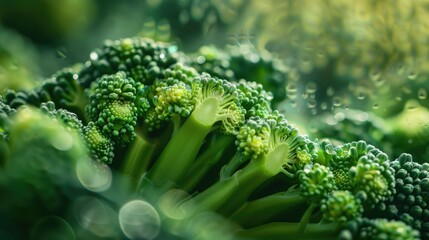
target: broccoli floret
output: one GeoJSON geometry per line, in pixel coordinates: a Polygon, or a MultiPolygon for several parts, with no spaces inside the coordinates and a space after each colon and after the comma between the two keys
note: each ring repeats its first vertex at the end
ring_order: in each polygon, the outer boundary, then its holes
{"type": "Polygon", "coordinates": [[[57,107],[73,112],[78,115],[81,119],[85,119],[85,108],[87,103],[87,99],[84,93],[84,88],[79,84],[78,79],[79,77],[76,70],[73,68],[66,68],[59,71],[54,74],[49,78],[44,81],[39,89],[40,95],[49,96],[49,100],[55,103],[57,107]]]}
{"type": "Polygon", "coordinates": [[[40,108],[41,112],[52,117],[52,118],[57,120],[61,122],[63,124],[70,130],[76,131],[77,133],[81,133],[83,126],[82,121],[78,119],[77,115],[75,113],[62,109],[56,109],[55,103],[51,101],[47,101],[49,102],[43,103],[41,104],[40,108]]]}
{"type": "Polygon", "coordinates": [[[377,212],[377,215],[385,217],[394,220],[402,221],[420,232],[422,239],[429,239],[429,210],[427,209],[429,205],[429,164],[427,163],[421,164],[414,162],[412,156],[406,153],[402,154],[395,160],[390,163],[395,172],[396,184],[395,188],[396,192],[393,196],[393,198],[385,201],[386,207],[384,211],[377,212]]]}
{"type": "Polygon", "coordinates": [[[86,87],[90,86],[92,82],[104,75],[109,75],[114,74],[119,71],[125,72],[126,76],[133,79],[134,81],[142,83],[146,85],[151,85],[156,78],[163,78],[164,70],[178,61],[176,54],[175,54],[177,47],[163,43],[155,42],[150,39],[145,39],[137,38],[126,38],[114,41],[106,41],[102,47],[93,51],[90,55],[90,60],[86,62],[85,66],[79,74],[79,80],[80,84],[86,87]]]}
{"type": "Polygon", "coordinates": [[[112,141],[106,136],[102,132],[94,122],[89,122],[88,125],[83,128],[83,138],[87,147],[89,150],[92,159],[101,162],[109,164],[113,161],[114,153],[114,147],[112,141]]]}
{"type": "Polygon", "coordinates": [[[96,81],[89,94],[89,102],[86,109],[89,119],[98,125],[102,132],[120,146],[124,146],[134,140],[135,136],[134,128],[135,128],[139,114],[145,112],[148,107],[147,101],[143,100],[138,97],[140,91],[143,91],[143,85],[130,78],[127,78],[125,72],[119,72],[113,75],[105,75],[96,81]]]}
{"type": "Polygon", "coordinates": [[[420,238],[418,232],[407,225],[403,222],[399,221],[389,221],[385,219],[363,219],[360,224],[359,231],[357,239],[362,240],[371,240],[375,239],[386,240],[416,240],[420,238]]]}
{"type": "Polygon", "coordinates": [[[363,141],[359,141],[346,144],[335,148],[335,153],[329,166],[335,177],[335,182],[338,190],[347,190],[352,192],[362,200],[362,204],[375,208],[377,204],[390,198],[394,192],[394,171],[389,165],[389,160],[386,154],[373,146],[363,141]]]}
{"type": "Polygon", "coordinates": [[[323,214],[323,220],[328,222],[332,222],[345,223],[359,218],[362,216],[363,208],[360,200],[355,197],[351,192],[347,191],[333,191],[332,194],[323,199],[321,205],[321,210],[323,214]]]}

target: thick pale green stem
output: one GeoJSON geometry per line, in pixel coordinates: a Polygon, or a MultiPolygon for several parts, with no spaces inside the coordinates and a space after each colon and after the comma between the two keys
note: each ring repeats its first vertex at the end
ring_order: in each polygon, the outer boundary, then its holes
{"type": "Polygon", "coordinates": [[[219,105],[217,100],[213,98],[209,98],[196,107],[196,108],[170,140],[157,160],[149,173],[149,178],[155,186],[160,186],[173,183],[178,183],[184,176],[194,161],[203,143],[206,136],[207,136],[216,120],[216,116],[218,105],[219,105]]]}
{"type": "Polygon", "coordinates": [[[300,223],[295,223],[277,222],[275,223],[271,223],[238,232],[237,235],[251,239],[259,240],[260,239],[280,240],[287,239],[300,239],[313,240],[336,239],[339,231],[339,227],[337,223],[319,224],[308,224],[304,232],[301,231],[301,227],[300,223]]]}
{"type": "Polygon", "coordinates": [[[141,137],[137,136],[134,141],[132,146],[125,158],[125,162],[122,170],[125,175],[130,175],[134,180],[138,181],[142,175],[146,172],[151,160],[156,148],[156,144],[147,142],[143,139],[141,137]]]}
{"type": "Polygon", "coordinates": [[[220,181],[216,183],[196,196],[191,200],[190,204],[186,203],[183,205],[184,209],[192,214],[204,211],[214,211],[231,204],[238,206],[234,209],[238,209],[247,199],[250,194],[260,185],[273,175],[265,173],[263,166],[259,163],[251,163],[243,169],[239,171],[230,178],[224,181],[220,181]]]}
{"type": "Polygon", "coordinates": [[[273,217],[277,214],[286,212],[290,210],[294,210],[298,207],[302,205],[306,204],[305,199],[299,192],[287,192],[271,195],[249,202],[233,215],[232,219],[239,224],[244,227],[251,227],[266,223],[273,217]],[[253,217],[257,215],[257,218],[253,217]]]}
{"type": "Polygon", "coordinates": [[[217,163],[218,163],[224,153],[224,150],[228,148],[232,144],[234,140],[233,136],[226,135],[222,135],[218,138],[216,138],[214,143],[206,150],[198,156],[196,161],[193,165],[190,170],[185,177],[184,182],[180,185],[181,189],[189,192],[193,190],[197,185],[204,177],[211,168],[217,163]]]}
{"type": "Polygon", "coordinates": [[[197,205],[196,209],[202,211],[212,211],[217,210],[224,215],[228,216],[232,214],[242,206],[246,202],[248,198],[254,191],[258,187],[265,181],[281,172],[282,172],[282,167],[289,150],[289,146],[285,144],[278,145],[278,146],[265,156],[253,160],[241,170],[237,172],[231,177],[223,181],[218,182],[193,198],[197,205]]]}

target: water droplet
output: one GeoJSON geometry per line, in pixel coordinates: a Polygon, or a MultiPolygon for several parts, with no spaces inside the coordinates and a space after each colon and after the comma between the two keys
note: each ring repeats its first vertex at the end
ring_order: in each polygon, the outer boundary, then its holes
{"type": "Polygon", "coordinates": [[[322,102],[320,105],[320,106],[322,110],[326,110],[328,108],[328,104],[326,102],[322,102]]]}
{"type": "Polygon", "coordinates": [[[379,104],[378,103],[374,103],[373,105],[373,109],[378,109],[379,108],[379,104]]]}
{"type": "Polygon", "coordinates": [[[426,89],[422,88],[418,90],[418,98],[422,100],[426,99],[427,97],[427,93],[426,89]]]}
{"type": "Polygon", "coordinates": [[[165,58],[165,54],[163,53],[162,52],[159,56],[160,60],[161,59],[165,58]]]}
{"type": "Polygon", "coordinates": [[[335,92],[335,91],[332,87],[328,87],[326,91],[327,96],[333,96],[335,92]]]}
{"type": "Polygon", "coordinates": [[[331,100],[333,101],[333,106],[336,107],[340,107],[342,104],[341,98],[339,97],[335,97],[331,100]]]}
{"type": "Polygon", "coordinates": [[[306,92],[310,94],[314,94],[315,93],[317,89],[317,85],[315,83],[311,82],[309,82],[306,86],[306,92]]]}
{"type": "Polygon", "coordinates": [[[58,47],[56,54],[57,58],[62,59],[66,58],[67,56],[67,51],[64,47],[60,47],[59,49],[58,47]]]}
{"type": "Polygon", "coordinates": [[[69,239],[71,240],[76,239],[75,233],[69,223],[65,220],[59,217],[55,216],[48,216],[40,219],[34,223],[30,232],[29,239],[69,239]]]}
{"type": "Polygon", "coordinates": [[[297,87],[295,83],[289,83],[286,88],[286,90],[288,98],[293,99],[295,99],[297,96],[297,87]]]}
{"type": "Polygon", "coordinates": [[[408,100],[405,106],[405,109],[409,111],[413,111],[417,109],[418,109],[419,105],[419,103],[418,102],[414,100],[410,100],[409,102],[408,100]]]}
{"type": "Polygon", "coordinates": [[[336,113],[334,117],[336,121],[340,122],[338,121],[343,121],[345,118],[345,114],[343,112],[339,112],[337,113],[336,113]]]}
{"type": "Polygon", "coordinates": [[[134,200],[129,202],[122,207],[119,212],[119,223],[121,228],[123,232],[128,238],[133,239],[155,239],[158,235],[160,231],[161,220],[159,215],[153,206],[146,202],[141,200],[134,200]]]}
{"type": "Polygon", "coordinates": [[[104,203],[100,200],[94,197],[83,196],[75,200],[73,210],[77,221],[82,228],[100,237],[105,238],[113,237],[116,233],[116,228],[112,227],[117,223],[117,214],[111,207],[104,203]]]}
{"type": "Polygon", "coordinates": [[[381,75],[379,71],[375,70],[371,71],[370,75],[370,79],[374,82],[378,82],[381,78],[381,75]]]}
{"type": "Polygon", "coordinates": [[[365,93],[363,91],[359,91],[357,94],[357,99],[362,100],[364,100],[366,97],[365,93]]]}
{"type": "Polygon", "coordinates": [[[395,100],[399,102],[402,101],[402,95],[396,95],[395,98],[395,100]]]}
{"type": "Polygon", "coordinates": [[[291,99],[289,102],[290,106],[294,108],[297,107],[297,103],[296,100],[291,99]]]}
{"type": "Polygon", "coordinates": [[[307,107],[310,108],[315,108],[317,104],[316,100],[314,99],[309,99],[307,102],[307,107]]]}
{"type": "Polygon", "coordinates": [[[413,71],[410,71],[408,75],[408,79],[411,80],[415,80],[416,79],[418,75],[417,72],[413,71]]]}
{"type": "Polygon", "coordinates": [[[98,54],[95,52],[91,52],[90,55],[90,59],[95,61],[96,60],[98,59],[98,54]]]}
{"type": "Polygon", "coordinates": [[[408,139],[407,143],[408,142],[410,144],[414,143],[413,142],[413,139],[408,139]]]}
{"type": "Polygon", "coordinates": [[[82,159],[77,163],[76,170],[76,174],[81,184],[86,188],[91,191],[96,192],[102,192],[109,189],[111,187],[112,179],[112,174],[110,169],[107,165],[94,161],[90,161],[86,159],[82,159]]]}

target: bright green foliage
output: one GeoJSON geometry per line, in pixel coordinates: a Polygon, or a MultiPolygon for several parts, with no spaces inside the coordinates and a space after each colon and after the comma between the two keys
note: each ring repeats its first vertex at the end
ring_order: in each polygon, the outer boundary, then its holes
{"type": "Polygon", "coordinates": [[[317,201],[321,199],[326,196],[336,188],[335,183],[334,177],[331,171],[326,167],[317,163],[312,166],[308,165],[303,170],[299,172],[299,189],[302,195],[308,199],[317,201]]]}
{"type": "Polygon", "coordinates": [[[363,219],[359,230],[358,239],[361,240],[376,240],[374,239],[381,240],[415,240],[419,239],[419,235],[417,231],[414,230],[403,222],[399,221],[389,221],[385,219],[363,219]]]}
{"type": "Polygon", "coordinates": [[[390,163],[395,172],[396,184],[395,188],[396,192],[391,200],[386,201],[386,210],[381,212],[382,216],[386,216],[387,218],[402,221],[420,232],[422,239],[429,239],[429,212],[428,208],[429,204],[429,164],[427,163],[421,164],[414,162],[412,156],[408,154],[403,154],[390,163]]]}
{"type": "Polygon", "coordinates": [[[114,74],[119,71],[125,72],[126,76],[131,78],[135,81],[147,85],[151,85],[155,79],[163,77],[165,69],[178,61],[176,54],[175,56],[176,47],[174,46],[154,41],[150,39],[134,38],[124,38],[124,39],[113,41],[106,41],[102,47],[93,51],[90,55],[90,59],[85,65],[85,67],[79,74],[80,81],[83,86],[88,86],[97,79],[105,75],[114,74]]]}
{"type": "Polygon", "coordinates": [[[108,164],[112,162],[114,155],[114,151],[113,153],[114,148],[112,143],[110,139],[102,133],[102,131],[98,128],[96,124],[92,122],[89,122],[88,125],[83,128],[83,138],[85,142],[86,146],[89,150],[91,158],[94,160],[108,164]]]}
{"type": "Polygon", "coordinates": [[[323,219],[328,222],[332,222],[345,223],[349,221],[356,220],[362,216],[363,208],[359,199],[356,198],[351,192],[347,191],[335,191],[330,195],[326,196],[322,201],[321,206],[321,210],[323,214],[323,219]]]}

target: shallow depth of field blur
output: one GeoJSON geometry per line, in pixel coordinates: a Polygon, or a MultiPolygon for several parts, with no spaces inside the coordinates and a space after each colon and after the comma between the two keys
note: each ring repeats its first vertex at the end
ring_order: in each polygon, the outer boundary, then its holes
{"type": "MultiPolygon", "coordinates": [[[[406,0],[361,0],[357,1],[337,0],[172,0],[2,0],[0,6],[0,95],[6,88],[17,90],[34,88],[43,79],[60,69],[86,60],[93,49],[100,46],[104,40],[140,36],[176,43],[183,52],[198,52],[203,45],[213,45],[221,49],[231,45],[255,49],[261,53],[268,52],[280,59],[284,73],[278,91],[285,93],[285,99],[275,104],[277,109],[282,113],[303,132],[314,138],[328,138],[335,142],[346,142],[362,139],[385,151],[394,159],[404,152],[418,156],[419,163],[429,161],[429,96],[429,0],[412,1],[406,0]]],[[[134,200],[123,206],[118,217],[110,207],[96,198],[85,195],[74,200],[71,214],[76,216],[76,223],[68,223],[59,217],[49,216],[40,220],[31,232],[33,239],[62,235],[66,239],[79,238],[81,233],[73,231],[69,224],[76,224],[97,237],[117,237],[116,232],[121,230],[126,237],[152,239],[159,233],[159,217],[154,209],[144,201],[134,200]],[[135,226],[145,226],[144,230],[135,226]]],[[[100,166],[82,166],[77,173],[80,178],[66,181],[77,181],[96,192],[112,189],[104,194],[126,199],[126,193],[120,193],[119,183],[112,184],[112,172],[100,166]],[[89,168],[96,168],[98,177],[90,180],[89,168]]],[[[194,225],[204,223],[203,215],[194,225]]]]}

